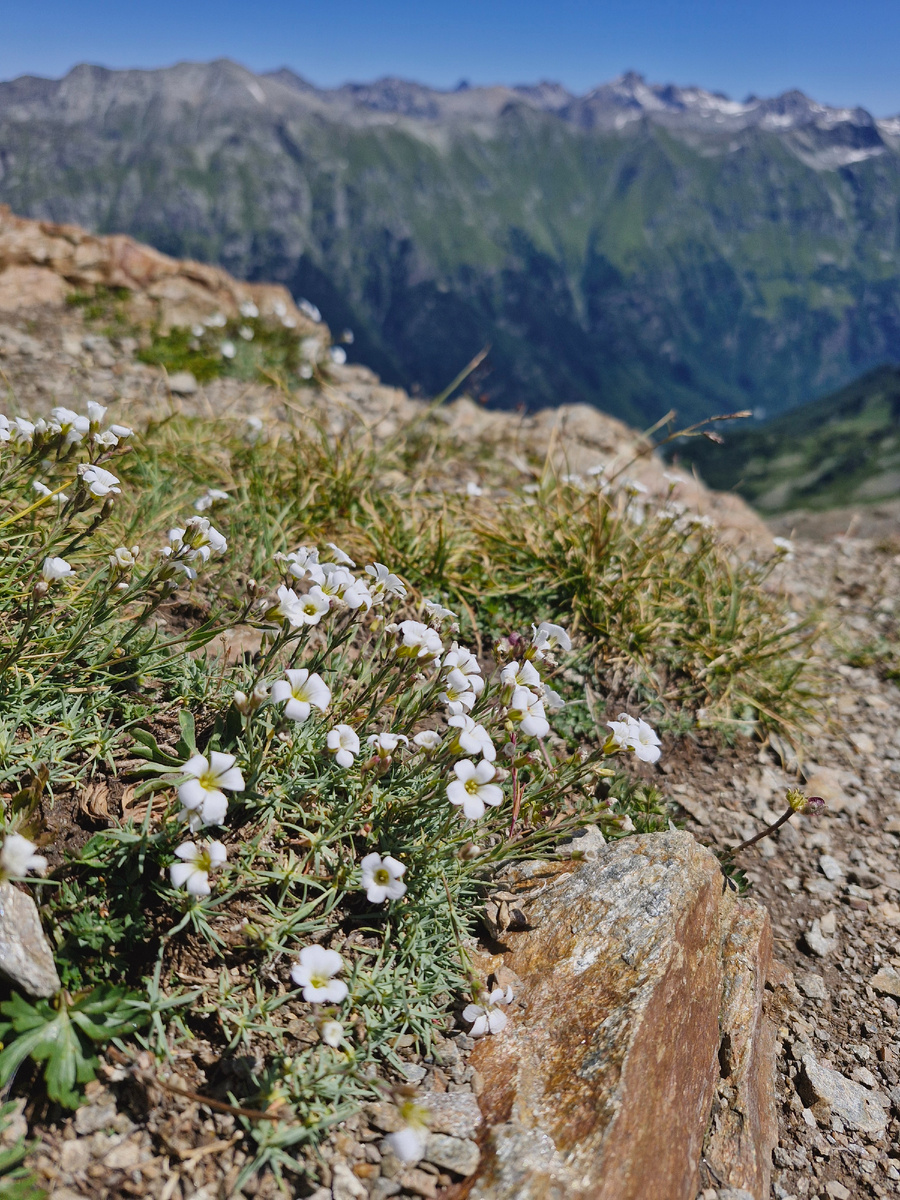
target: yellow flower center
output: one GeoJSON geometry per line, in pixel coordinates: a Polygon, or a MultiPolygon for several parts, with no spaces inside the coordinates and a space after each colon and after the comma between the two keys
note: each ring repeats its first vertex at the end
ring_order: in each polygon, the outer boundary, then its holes
{"type": "Polygon", "coordinates": [[[312,974],[310,978],[310,984],[313,988],[322,989],[328,986],[330,982],[330,976],[319,974],[312,974]]]}
{"type": "Polygon", "coordinates": [[[465,782],[465,788],[468,793],[474,795],[478,793],[479,787],[478,781],[473,777],[465,782]]]}
{"type": "Polygon", "coordinates": [[[386,868],[382,867],[374,872],[373,879],[375,883],[381,886],[389,885],[390,881],[390,874],[386,868]]]}

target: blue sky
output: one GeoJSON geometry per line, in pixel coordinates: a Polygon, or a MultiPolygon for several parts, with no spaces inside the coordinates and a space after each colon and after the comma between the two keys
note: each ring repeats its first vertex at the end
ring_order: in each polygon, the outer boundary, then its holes
{"type": "Polygon", "coordinates": [[[839,105],[862,104],[877,115],[900,113],[900,0],[592,0],[331,0],[217,0],[42,0],[37,4],[0,0],[0,79],[25,74],[60,75],[77,62],[88,61],[114,67],[155,67],[186,59],[233,58],[258,71],[288,65],[317,84],[328,85],[394,74],[447,88],[464,78],[474,83],[556,80],[579,92],[633,67],[655,82],[694,83],[741,99],[751,92],[767,96],[796,86],[823,102],[839,105]]]}

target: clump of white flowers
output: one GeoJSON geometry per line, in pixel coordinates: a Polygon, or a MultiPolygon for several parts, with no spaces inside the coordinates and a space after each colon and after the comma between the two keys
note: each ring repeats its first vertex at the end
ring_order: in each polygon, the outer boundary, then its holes
{"type": "Polygon", "coordinates": [[[37,846],[19,833],[7,833],[0,848],[0,875],[4,878],[23,878],[30,872],[43,874],[48,864],[46,857],[35,853],[37,846]]]}
{"type": "Polygon", "coordinates": [[[508,986],[505,990],[499,987],[494,988],[485,998],[482,1003],[470,1003],[463,1011],[462,1016],[465,1021],[473,1023],[469,1034],[476,1038],[489,1034],[499,1033],[506,1027],[508,1020],[507,1015],[500,1006],[508,1006],[514,998],[512,988],[508,986]]]}

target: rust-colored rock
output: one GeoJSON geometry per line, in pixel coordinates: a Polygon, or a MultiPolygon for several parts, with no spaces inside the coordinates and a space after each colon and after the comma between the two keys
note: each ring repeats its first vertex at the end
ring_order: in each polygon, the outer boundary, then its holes
{"type": "MultiPolygon", "coordinates": [[[[675,832],[626,839],[601,850],[598,859],[537,889],[524,904],[531,931],[508,935],[504,964],[523,980],[505,1032],[480,1042],[472,1059],[486,1084],[480,1100],[487,1128],[481,1169],[467,1193],[479,1200],[695,1200],[701,1156],[720,1074],[720,1018],[754,1011],[759,989],[744,976],[761,971],[768,954],[766,919],[723,890],[723,879],[715,858],[685,833],[675,832]]],[[[773,1068],[770,1045],[757,1041],[758,1022],[743,1019],[730,1034],[735,1071],[742,1071],[750,1129],[769,1129],[751,1110],[758,1092],[751,1082],[773,1068]]],[[[741,1167],[740,1179],[752,1180],[755,1155],[741,1146],[731,1156],[741,1167]]],[[[759,1134],[759,1158],[765,1157],[767,1132],[759,1134]]],[[[751,1195],[762,1196],[756,1182],[747,1182],[751,1195]]],[[[728,1167],[720,1184],[732,1183],[728,1167]]]]}
{"type": "Polygon", "coordinates": [[[101,285],[126,289],[156,301],[155,316],[163,330],[180,323],[189,325],[219,311],[235,317],[242,303],[253,300],[263,315],[278,313],[290,318],[299,332],[327,338],[326,332],[297,309],[289,292],[281,285],[251,284],[238,281],[222,269],[195,262],[171,258],[124,235],[97,236],[75,226],[36,221],[14,216],[7,206],[0,206],[0,309],[10,311],[40,305],[61,305],[71,288],[101,285]]]}
{"type": "Polygon", "coordinates": [[[778,1131],[775,1104],[775,1027],[763,1011],[766,979],[771,975],[771,929],[767,911],[758,905],[732,899],[730,905],[723,905],[723,1002],[721,1019],[722,1039],[719,1051],[720,1075],[703,1157],[719,1180],[727,1181],[729,1187],[747,1190],[753,1197],[769,1197],[773,1150],[777,1143],[778,1131]]]}

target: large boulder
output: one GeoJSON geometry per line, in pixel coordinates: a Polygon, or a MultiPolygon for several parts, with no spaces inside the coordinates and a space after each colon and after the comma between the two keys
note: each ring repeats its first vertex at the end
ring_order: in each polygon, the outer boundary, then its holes
{"type": "Polygon", "coordinates": [[[486,1123],[482,1164],[469,1193],[480,1200],[694,1200],[699,1186],[701,1157],[712,1154],[720,1185],[744,1188],[754,1197],[768,1197],[774,1129],[774,1041],[760,1009],[771,944],[767,915],[754,903],[737,899],[727,887],[716,859],[684,832],[673,832],[624,839],[601,850],[597,860],[549,880],[520,867],[503,884],[518,894],[517,909],[527,917],[528,931],[505,934],[509,948],[493,965],[521,980],[506,1030],[479,1043],[472,1058],[485,1083],[480,1100],[486,1123]]]}

